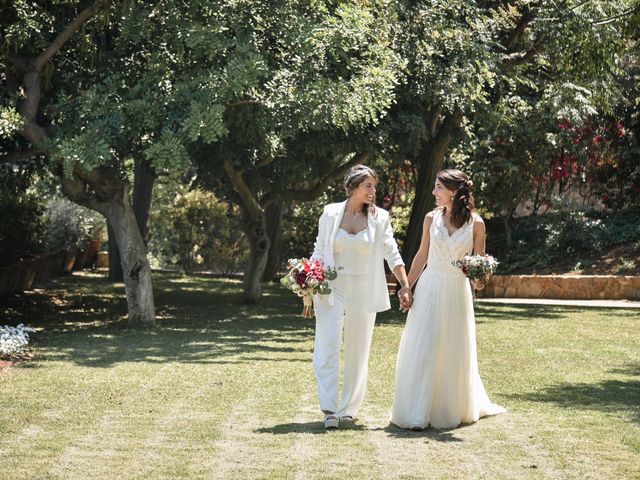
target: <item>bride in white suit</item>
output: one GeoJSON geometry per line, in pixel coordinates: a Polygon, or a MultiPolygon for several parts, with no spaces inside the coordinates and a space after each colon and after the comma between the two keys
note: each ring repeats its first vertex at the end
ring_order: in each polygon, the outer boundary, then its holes
{"type": "Polygon", "coordinates": [[[337,278],[330,283],[332,291],[329,295],[314,295],[316,322],[313,366],[316,377],[320,407],[325,415],[324,422],[325,428],[338,428],[339,422],[353,421],[363,401],[366,387],[368,358],[376,313],[390,308],[384,264],[385,259],[401,285],[398,295],[401,302],[401,308],[408,307],[412,299],[404,264],[398,250],[387,211],[375,206],[377,175],[371,168],[363,165],[356,165],[347,172],[344,179],[344,185],[348,198],[345,202],[326,205],[319,221],[319,228],[312,259],[321,259],[326,266],[340,267],[337,278]],[[340,354],[344,343],[344,358],[342,391],[339,397],[340,354]]]}

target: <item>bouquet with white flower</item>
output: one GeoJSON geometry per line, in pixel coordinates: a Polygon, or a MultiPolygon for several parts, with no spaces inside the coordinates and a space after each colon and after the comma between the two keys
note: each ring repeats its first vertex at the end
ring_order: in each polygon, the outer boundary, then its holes
{"type": "Polygon", "coordinates": [[[492,255],[482,255],[476,254],[474,255],[465,255],[462,259],[451,262],[453,265],[461,269],[463,274],[472,280],[479,280],[484,281],[495,272],[499,263],[492,255]]]}
{"type": "Polygon", "coordinates": [[[337,276],[337,269],[324,266],[323,262],[319,260],[310,260],[305,258],[288,260],[288,272],[285,276],[281,278],[281,284],[298,295],[303,298],[303,310],[302,314],[303,318],[312,318],[312,296],[317,293],[322,295],[332,293],[327,280],[334,280],[337,276]]]}

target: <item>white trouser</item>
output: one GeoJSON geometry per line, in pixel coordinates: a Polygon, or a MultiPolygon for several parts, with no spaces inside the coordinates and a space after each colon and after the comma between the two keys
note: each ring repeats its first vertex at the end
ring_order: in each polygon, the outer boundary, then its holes
{"type": "Polygon", "coordinates": [[[366,388],[369,353],[376,314],[367,312],[367,298],[370,293],[369,276],[344,274],[339,272],[337,279],[333,283],[334,304],[330,305],[326,298],[319,301],[314,301],[316,320],[313,366],[317,381],[318,393],[321,411],[335,412],[338,416],[348,415],[355,417],[363,401],[366,388]],[[344,360],[342,394],[338,403],[338,392],[340,365],[341,339],[344,326],[344,360]]]}

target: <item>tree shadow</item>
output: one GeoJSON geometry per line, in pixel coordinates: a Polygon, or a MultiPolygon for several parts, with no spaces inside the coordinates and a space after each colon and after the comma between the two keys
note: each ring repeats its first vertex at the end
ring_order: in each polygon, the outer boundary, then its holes
{"type": "MultiPolygon", "coordinates": [[[[476,318],[492,320],[507,320],[518,321],[535,319],[540,320],[555,320],[582,313],[586,310],[598,312],[611,316],[612,308],[604,307],[569,306],[549,305],[519,304],[480,304],[476,303],[475,308],[476,318]]],[[[636,313],[629,309],[614,309],[617,315],[622,317],[635,318],[636,313]]]]}
{"type": "Polygon", "coordinates": [[[609,379],[596,383],[567,383],[550,386],[543,390],[524,394],[507,394],[503,396],[520,400],[550,403],[560,406],[574,409],[578,408],[618,414],[627,414],[633,422],[640,423],[640,364],[632,364],[611,370],[611,373],[626,375],[636,378],[627,380],[609,379]]]}
{"type": "Polygon", "coordinates": [[[212,278],[194,278],[154,272],[154,283],[157,319],[157,327],[149,330],[126,329],[126,303],[122,293],[122,284],[111,284],[98,275],[76,275],[58,278],[43,291],[28,292],[0,304],[0,311],[20,314],[8,315],[15,323],[27,323],[40,331],[33,336],[35,346],[41,345],[37,359],[68,361],[85,366],[104,368],[123,362],[237,363],[267,361],[306,362],[310,356],[308,343],[313,335],[314,322],[298,318],[302,306],[296,304],[297,298],[284,294],[274,287],[267,287],[267,295],[259,305],[242,305],[242,285],[237,281],[212,278]],[[291,354],[296,352],[303,353],[303,358],[291,354]]]}
{"type": "MultiPolygon", "coordinates": [[[[491,323],[502,320],[515,321],[544,320],[560,320],[574,314],[584,312],[585,308],[596,311],[601,310],[604,314],[611,315],[611,309],[602,307],[579,307],[548,305],[516,304],[484,304],[476,302],[474,306],[475,317],[478,324],[491,323]]],[[[376,322],[382,325],[403,325],[406,321],[406,315],[398,311],[398,300],[392,299],[392,309],[378,314],[376,322]]],[[[638,313],[624,309],[617,309],[615,314],[624,317],[633,317],[638,313]]]]}

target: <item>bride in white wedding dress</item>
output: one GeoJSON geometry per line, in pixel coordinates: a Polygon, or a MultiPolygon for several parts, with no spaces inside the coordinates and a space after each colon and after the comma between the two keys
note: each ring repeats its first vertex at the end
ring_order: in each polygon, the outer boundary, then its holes
{"type": "MultiPolygon", "coordinates": [[[[471,182],[466,174],[457,170],[445,170],[437,173],[434,192],[437,208],[425,216],[421,245],[412,263],[408,278],[411,287],[418,279],[413,300],[402,336],[397,359],[396,380],[391,422],[399,427],[420,430],[430,426],[437,428],[453,428],[462,423],[476,422],[480,417],[506,412],[504,408],[490,402],[478,371],[477,360],[474,311],[470,282],[452,262],[472,253],[485,254],[485,227],[481,217],[473,212],[473,198],[470,192],[471,182]]],[[[484,288],[483,282],[474,282],[474,288],[484,288]]]]}

